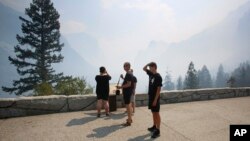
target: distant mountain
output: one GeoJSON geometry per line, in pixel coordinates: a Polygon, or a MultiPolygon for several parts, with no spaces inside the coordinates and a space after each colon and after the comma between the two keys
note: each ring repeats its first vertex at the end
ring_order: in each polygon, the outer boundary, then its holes
{"type": "MultiPolygon", "coordinates": [[[[186,40],[181,42],[168,44],[160,41],[153,41],[149,44],[147,49],[140,52],[137,56],[135,60],[135,64],[139,67],[150,61],[154,61],[158,62],[159,70],[164,78],[165,74],[168,68],[170,70],[174,80],[180,75],[184,76],[187,70],[189,62],[193,61],[197,70],[201,69],[202,65],[207,65],[209,69],[215,77],[219,64],[222,63],[225,67],[227,71],[231,71],[239,65],[239,63],[243,62],[250,59],[250,54],[249,56],[250,48],[250,2],[248,2],[236,10],[230,13],[222,22],[199,33],[186,40]]],[[[146,76],[142,74],[141,79],[146,76]]],[[[145,84],[140,85],[146,86],[146,81],[145,84]]]]}
{"type": "Polygon", "coordinates": [[[98,69],[93,66],[87,62],[86,62],[84,58],[78,54],[75,50],[71,48],[68,42],[65,38],[66,37],[62,37],[61,43],[62,41],[64,44],[64,46],[62,50],[62,54],[64,57],[63,62],[54,65],[57,72],[62,72],[66,75],[70,75],[82,77],[84,76],[91,85],[95,85],[94,76],[98,73],[98,69]]]}
{"type": "MultiPolygon", "coordinates": [[[[20,16],[24,16],[24,14],[16,11],[10,8],[5,6],[0,3],[0,59],[0,86],[10,86],[12,85],[12,81],[18,79],[19,75],[17,74],[16,69],[13,65],[11,65],[8,59],[8,56],[14,56],[14,46],[17,45],[16,36],[16,34],[20,34],[21,32],[21,23],[18,17],[20,16]]],[[[78,54],[75,50],[71,48],[66,38],[62,36],[61,41],[61,42],[65,44],[65,45],[62,50],[62,54],[64,57],[64,59],[62,63],[56,64],[54,65],[56,72],[62,72],[66,75],[70,75],[82,77],[84,76],[91,85],[94,85],[94,76],[97,72],[98,74],[98,69],[97,69],[90,64],[86,62],[84,58],[78,54]]],[[[0,97],[12,97],[15,95],[10,95],[4,92],[0,88],[0,97]]]]}
{"type": "Polygon", "coordinates": [[[24,16],[24,14],[13,10],[11,8],[7,7],[0,2],[0,21],[1,19],[0,26],[0,41],[4,41],[9,44],[12,44],[17,42],[16,39],[16,34],[21,33],[21,21],[19,20],[19,16],[24,16]]]}
{"type": "Polygon", "coordinates": [[[100,48],[99,47],[98,41],[93,37],[86,33],[82,33],[84,32],[80,33],[77,33],[66,35],[65,36],[70,46],[76,50],[80,55],[84,56],[85,60],[90,63],[93,64],[99,64],[100,59],[103,58],[103,55],[100,48]]]}
{"type": "MultiPolygon", "coordinates": [[[[220,23],[199,33],[184,41],[176,43],[169,44],[156,41],[153,41],[150,43],[147,50],[141,51],[135,60],[138,61],[136,64],[142,64],[141,61],[146,60],[154,60],[158,62],[165,67],[161,67],[166,70],[167,66],[173,71],[174,71],[180,68],[187,70],[187,66],[190,61],[194,61],[194,64],[199,64],[199,66],[204,64],[217,68],[220,63],[232,65],[238,64],[238,63],[243,61],[250,60],[249,51],[250,53],[250,2],[248,2],[235,11],[230,13],[227,18],[220,23]],[[147,57],[149,53],[151,56],[147,57]],[[152,47],[152,42],[154,43],[152,47]],[[183,68],[183,63],[185,65],[183,68]]],[[[184,75],[183,73],[179,75],[184,75]]]]}

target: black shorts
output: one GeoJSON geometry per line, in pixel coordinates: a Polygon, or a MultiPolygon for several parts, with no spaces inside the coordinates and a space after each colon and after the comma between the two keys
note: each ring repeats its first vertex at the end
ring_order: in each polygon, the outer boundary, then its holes
{"type": "Polygon", "coordinates": [[[97,94],[97,99],[99,100],[103,100],[108,101],[109,95],[110,94],[97,94]]]}
{"type": "Polygon", "coordinates": [[[123,95],[124,103],[127,104],[125,105],[130,104],[131,100],[132,93],[123,93],[123,95]]]}
{"type": "Polygon", "coordinates": [[[150,98],[148,104],[148,109],[151,109],[151,112],[159,112],[160,110],[160,101],[158,98],[156,105],[157,106],[152,106],[153,102],[154,99],[151,100],[150,98]]]}

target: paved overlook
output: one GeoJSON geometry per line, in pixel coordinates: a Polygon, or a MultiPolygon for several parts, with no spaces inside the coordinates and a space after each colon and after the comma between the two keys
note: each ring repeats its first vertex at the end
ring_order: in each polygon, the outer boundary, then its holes
{"type": "MultiPolygon", "coordinates": [[[[148,127],[152,125],[151,112],[145,107],[138,107],[133,117],[133,124],[129,127],[124,127],[120,125],[126,120],[126,115],[124,112],[125,108],[119,108],[116,112],[112,112],[110,118],[103,115],[99,118],[96,117],[96,111],[93,110],[89,111],[84,111],[33,116],[25,117],[2,119],[0,121],[0,141],[47,141],[51,140],[56,141],[93,141],[97,140],[118,141],[135,141],[150,140],[150,134],[147,130],[148,127]]],[[[229,141],[229,124],[250,124],[250,97],[241,97],[239,98],[234,98],[205,101],[170,104],[161,105],[161,109],[160,113],[162,117],[161,132],[161,136],[154,140],[163,141],[229,141]]]]}

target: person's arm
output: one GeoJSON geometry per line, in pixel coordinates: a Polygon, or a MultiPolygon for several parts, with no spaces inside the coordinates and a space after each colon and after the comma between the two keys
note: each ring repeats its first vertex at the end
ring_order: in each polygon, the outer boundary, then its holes
{"type": "Polygon", "coordinates": [[[126,74],[125,78],[123,79],[127,81],[126,84],[122,85],[123,86],[119,86],[116,88],[121,89],[131,87],[132,81],[132,75],[130,74],[126,74]]]}
{"type": "Polygon", "coordinates": [[[153,107],[156,106],[157,102],[158,98],[159,100],[160,94],[160,93],[162,85],[162,80],[161,76],[159,76],[155,78],[155,82],[157,87],[157,90],[155,94],[155,98],[152,104],[153,107]]]}
{"type": "Polygon", "coordinates": [[[144,71],[147,72],[149,64],[146,64],[143,68],[144,71]]]}
{"type": "Polygon", "coordinates": [[[122,75],[121,73],[120,78],[124,79],[123,74],[122,75]]]}
{"type": "Polygon", "coordinates": [[[127,81],[127,83],[121,86],[122,90],[124,88],[127,88],[131,86],[131,81],[127,81]]]}
{"type": "Polygon", "coordinates": [[[108,80],[111,80],[111,76],[109,75],[107,71],[106,70],[107,77],[108,75],[108,80]]]}
{"type": "Polygon", "coordinates": [[[117,86],[118,89],[122,89],[127,88],[131,86],[131,81],[127,81],[127,83],[121,86],[117,86]]]}
{"type": "Polygon", "coordinates": [[[157,87],[157,90],[155,98],[153,102],[152,106],[156,106],[157,102],[158,99],[160,95],[161,87],[159,87],[161,86],[157,87]]]}

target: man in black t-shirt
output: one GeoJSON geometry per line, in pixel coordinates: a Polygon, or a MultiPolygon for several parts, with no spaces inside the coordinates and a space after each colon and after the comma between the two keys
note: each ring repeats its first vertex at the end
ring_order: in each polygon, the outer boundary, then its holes
{"type": "Polygon", "coordinates": [[[159,112],[160,110],[160,93],[162,85],[162,78],[158,72],[157,74],[157,64],[154,62],[152,62],[144,66],[143,70],[149,75],[149,80],[148,97],[148,108],[152,110],[151,111],[153,116],[153,126],[150,128],[147,129],[153,133],[151,137],[152,138],[156,138],[160,136],[160,126],[161,120],[159,112]],[[149,66],[149,70],[148,68],[149,66]]]}
{"type": "Polygon", "coordinates": [[[117,86],[118,89],[122,89],[123,96],[125,105],[126,105],[126,107],[128,114],[128,118],[125,124],[123,125],[126,126],[130,126],[132,122],[131,109],[131,97],[133,90],[132,83],[133,75],[129,72],[130,68],[130,64],[129,62],[125,62],[124,65],[124,69],[126,72],[126,73],[122,86],[117,86]]]}
{"type": "Polygon", "coordinates": [[[105,68],[106,67],[100,67],[100,75],[97,75],[95,78],[95,79],[97,83],[96,87],[97,101],[98,99],[97,104],[97,117],[100,117],[100,113],[103,103],[105,108],[106,114],[106,116],[109,116],[109,105],[108,101],[109,97],[109,80],[111,80],[111,77],[107,72],[105,68]]]}
{"type": "MultiPolygon", "coordinates": [[[[131,69],[130,68],[129,73],[131,73],[133,78],[132,79],[131,83],[133,91],[132,92],[131,99],[130,100],[132,109],[132,113],[135,113],[135,108],[136,104],[135,99],[135,92],[137,83],[137,79],[134,75],[133,73],[133,69],[131,69]]],[[[125,78],[123,76],[122,73],[120,77],[123,79],[125,78]]],[[[126,110],[125,113],[127,112],[126,110]]]]}

